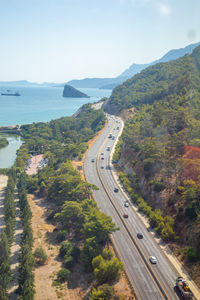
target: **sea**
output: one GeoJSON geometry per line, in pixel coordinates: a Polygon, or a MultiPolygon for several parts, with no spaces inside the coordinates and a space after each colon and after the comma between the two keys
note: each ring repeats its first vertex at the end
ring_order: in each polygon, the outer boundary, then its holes
{"type": "Polygon", "coordinates": [[[35,122],[45,122],[65,116],[70,116],[76,112],[83,104],[88,103],[92,103],[97,101],[104,97],[109,97],[111,93],[111,90],[98,89],[94,88],[83,88],[79,89],[91,98],[64,98],[62,95],[63,91],[63,87],[28,87],[0,86],[0,91],[1,93],[7,90],[14,92],[18,91],[22,96],[4,96],[0,95],[0,126],[4,126],[22,124],[29,124],[35,122]]]}
{"type": "MultiPolygon", "coordinates": [[[[9,90],[13,92],[19,92],[21,96],[4,96],[0,95],[0,126],[5,126],[21,124],[29,124],[35,122],[45,122],[67,116],[73,115],[83,104],[90,103],[94,103],[104,97],[109,97],[111,93],[111,90],[107,90],[92,88],[83,88],[78,89],[91,97],[89,98],[64,98],[62,95],[63,91],[63,87],[57,87],[19,86],[0,86],[0,93],[9,90]]],[[[19,136],[0,134],[0,138],[5,137],[9,142],[9,146],[0,149],[0,168],[7,168],[12,166],[15,160],[17,151],[23,142],[19,136]]]]}

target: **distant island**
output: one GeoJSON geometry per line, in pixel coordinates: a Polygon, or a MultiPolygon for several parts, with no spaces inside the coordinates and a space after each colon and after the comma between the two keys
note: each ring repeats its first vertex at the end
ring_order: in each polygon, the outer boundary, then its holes
{"type": "Polygon", "coordinates": [[[66,84],[64,87],[63,93],[63,97],[78,98],[89,98],[89,96],[82,92],[69,85],[66,84]]]}

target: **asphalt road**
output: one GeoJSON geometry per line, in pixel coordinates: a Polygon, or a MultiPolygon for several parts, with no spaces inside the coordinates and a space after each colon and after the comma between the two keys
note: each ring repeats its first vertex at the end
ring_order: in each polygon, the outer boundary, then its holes
{"type": "Polygon", "coordinates": [[[134,289],[138,298],[143,300],[172,299],[179,299],[174,289],[175,284],[175,280],[178,274],[168,260],[147,230],[135,212],[131,207],[132,205],[129,200],[130,207],[125,207],[124,204],[127,199],[114,178],[112,172],[113,167],[110,161],[110,154],[123,125],[120,119],[112,116],[108,116],[108,124],[106,128],[88,152],[84,165],[84,170],[87,181],[98,186],[99,190],[93,191],[93,195],[99,206],[102,211],[111,216],[116,225],[120,230],[115,232],[112,236],[119,256],[123,262],[125,270],[134,289]],[[148,258],[152,255],[157,258],[157,264],[151,264],[148,258]],[[137,239],[137,233],[143,233],[143,239],[137,239]],[[128,219],[123,217],[124,213],[128,214],[128,219]],[[108,137],[111,132],[114,139],[108,137]],[[116,186],[120,191],[114,192],[116,186]],[[111,147],[109,151],[107,147],[111,147]]]}

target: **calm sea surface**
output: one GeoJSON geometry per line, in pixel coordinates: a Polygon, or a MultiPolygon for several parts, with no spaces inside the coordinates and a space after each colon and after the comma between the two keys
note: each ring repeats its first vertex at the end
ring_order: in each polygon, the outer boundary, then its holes
{"type": "Polygon", "coordinates": [[[3,92],[8,89],[14,92],[19,91],[21,95],[20,97],[12,96],[0,96],[0,126],[22,124],[27,124],[35,122],[44,122],[59,118],[65,116],[69,116],[76,112],[83,104],[87,103],[91,103],[95,102],[99,100],[103,97],[110,96],[112,90],[88,89],[85,88],[80,90],[87,94],[91,98],[66,98],[62,97],[63,87],[60,88],[56,87],[7,87],[0,86],[0,91],[3,92]]]}
{"type": "Polygon", "coordinates": [[[21,146],[22,142],[19,136],[16,135],[0,134],[0,138],[3,137],[5,137],[8,141],[9,142],[8,146],[5,147],[0,149],[0,168],[8,168],[12,166],[15,160],[16,156],[16,152],[19,148],[21,146]]]}
{"type": "MultiPolygon", "coordinates": [[[[109,97],[111,93],[111,90],[90,89],[79,89],[83,92],[90,96],[90,98],[63,98],[62,96],[63,88],[43,87],[0,87],[0,92],[4,92],[8,89],[14,92],[19,90],[21,96],[17,97],[13,96],[0,96],[0,126],[14,125],[19,124],[27,124],[35,122],[45,122],[65,116],[69,116],[76,112],[83,104],[96,102],[103,97],[109,97]]],[[[19,148],[22,142],[19,136],[1,134],[0,137],[5,136],[10,143],[7,147],[0,149],[0,168],[4,168],[11,167],[15,160],[16,156],[16,152],[19,148]]]]}

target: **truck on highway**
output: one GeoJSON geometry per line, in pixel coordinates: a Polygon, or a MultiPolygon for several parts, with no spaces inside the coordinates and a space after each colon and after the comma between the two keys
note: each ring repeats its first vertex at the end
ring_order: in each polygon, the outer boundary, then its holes
{"type": "Polygon", "coordinates": [[[182,297],[184,298],[182,299],[192,299],[193,295],[193,294],[188,285],[189,284],[187,284],[185,279],[182,278],[184,277],[177,277],[176,282],[176,286],[180,292],[182,297]]]}

